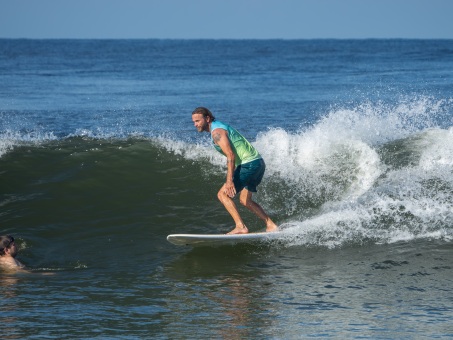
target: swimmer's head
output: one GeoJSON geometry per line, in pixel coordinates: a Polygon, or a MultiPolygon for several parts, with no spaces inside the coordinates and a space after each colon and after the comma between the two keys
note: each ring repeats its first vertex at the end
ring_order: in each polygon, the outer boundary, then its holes
{"type": "Polygon", "coordinates": [[[0,236],[0,256],[4,256],[8,250],[11,256],[14,257],[16,256],[18,251],[16,246],[15,243],[14,237],[10,235],[3,235],[5,236],[0,236]]]}

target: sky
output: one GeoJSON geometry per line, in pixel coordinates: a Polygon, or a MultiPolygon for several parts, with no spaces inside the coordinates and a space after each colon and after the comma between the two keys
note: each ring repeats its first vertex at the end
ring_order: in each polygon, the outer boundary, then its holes
{"type": "Polygon", "coordinates": [[[453,0],[0,0],[0,38],[57,39],[61,38],[94,39],[270,39],[364,39],[368,38],[453,39],[453,0]]]}

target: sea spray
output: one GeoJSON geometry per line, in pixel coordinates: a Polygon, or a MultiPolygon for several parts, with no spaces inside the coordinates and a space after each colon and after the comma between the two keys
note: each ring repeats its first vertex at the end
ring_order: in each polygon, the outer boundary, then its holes
{"type": "Polygon", "coordinates": [[[446,130],[436,127],[438,116],[445,114],[444,101],[434,101],[424,98],[417,101],[400,103],[396,105],[364,103],[352,109],[335,109],[311,127],[292,134],[279,128],[260,133],[255,144],[267,160],[269,181],[274,184],[265,185],[265,199],[268,205],[278,201],[284,207],[287,217],[284,227],[292,229],[296,236],[288,244],[313,244],[331,247],[353,242],[371,240],[375,242],[393,242],[418,238],[435,238],[450,239],[453,235],[451,228],[453,220],[453,178],[451,170],[453,155],[452,128],[446,130]],[[277,194],[271,190],[281,190],[277,194]]]}

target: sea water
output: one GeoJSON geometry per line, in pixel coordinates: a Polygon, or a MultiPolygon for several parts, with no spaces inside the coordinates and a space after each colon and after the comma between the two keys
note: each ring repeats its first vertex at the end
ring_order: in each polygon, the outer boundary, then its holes
{"type": "MultiPolygon", "coordinates": [[[[5,338],[127,338],[259,338],[444,338],[453,336],[453,95],[453,40],[8,40],[0,41],[0,234],[13,234],[20,249],[18,257],[32,272],[17,274],[0,271],[1,331],[5,338]],[[208,134],[196,133],[190,114],[197,105],[209,107],[218,119],[235,127],[255,145],[267,163],[266,174],[255,198],[286,232],[282,241],[263,245],[195,249],[168,244],[167,233],[224,233],[233,228],[233,222],[215,196],[225,179],[225,159],[212,148],[208,134]]],[[[251,231],[263,231],[264,224],[242,208],[241,213],[251,231]]]]}

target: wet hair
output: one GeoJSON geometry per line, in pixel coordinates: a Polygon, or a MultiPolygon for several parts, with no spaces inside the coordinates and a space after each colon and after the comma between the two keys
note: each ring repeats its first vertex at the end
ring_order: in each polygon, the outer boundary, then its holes
{"type": "Polygon", "coordinates": [[[204,107],[197,107],[192,113],[192,115],[197,114],[202,114],[206,119],[206,117],[210,117],[211,119],[211,121],[215,121],[215,117],[214,116],[210,110],[204,107]]]}
{"type": "Polygon", "coordinates": [[[9,248],[10,246],[14,241],[14,237],[10,235],[6,235],[4,236],[0,236],[0,256],[6,255],[5,254],[5,249],[9,248]]]}

